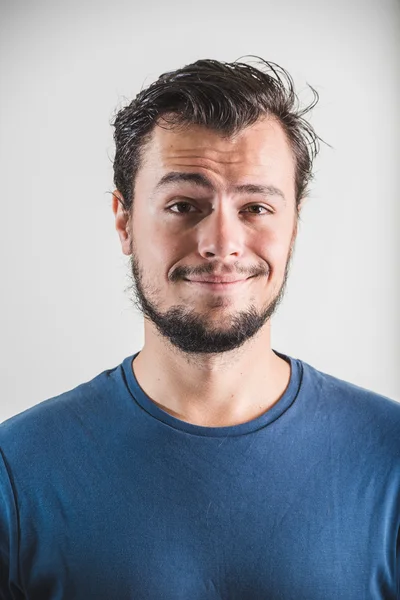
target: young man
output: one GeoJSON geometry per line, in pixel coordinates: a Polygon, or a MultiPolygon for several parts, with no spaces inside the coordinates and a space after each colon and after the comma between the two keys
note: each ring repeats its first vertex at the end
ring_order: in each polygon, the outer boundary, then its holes
{"type": "Polygon", "coordinates": [[[75,389],[40,404],[6,421],[0,428],[0,599],[269,600],[392,600],[399,598],[400,440],[400,407],[399,403],[323,373],[304,362],[271,349],[270,322],[284,292],[297,232],[297,224],[319,140],[299,110],[290,75],[275,65],[261,61],[260,69],[244,64],[202,60],[161,77],[118,114],[114,123],[116,147],[113,210],[123,253],[131,257],[134,302],[144,315],[145,343],[141,351],[75,389]]]}

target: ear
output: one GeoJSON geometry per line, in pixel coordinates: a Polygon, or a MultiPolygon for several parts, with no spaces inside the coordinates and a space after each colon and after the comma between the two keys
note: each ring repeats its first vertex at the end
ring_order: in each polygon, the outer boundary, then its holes
{"type": "Polygon", "coordinates": [[[308,200],[308,198],[307,196],[303,196],[300,201],[297,209],[299,214],[300,214],[300,212],[303,207],[308,200]]]}
{"type": "Polygon", "coordinates": [[[122,252],[126,255],[131,255],[131,242],[130,219],[129,213],[124,206],[122,194],[117,190],[113,191],[112,208],[115,218],[115,227],[118,233],[121,242],[122,252]]]}
{"type": "Polygon", "coordinates": [[[307,200],[307,197],[302,197],[304,198],[301,198],[299,203],[296,208],[296,222],[297,224],[301,222],[301,219],[302,209],[304,206],[307,200]]]}

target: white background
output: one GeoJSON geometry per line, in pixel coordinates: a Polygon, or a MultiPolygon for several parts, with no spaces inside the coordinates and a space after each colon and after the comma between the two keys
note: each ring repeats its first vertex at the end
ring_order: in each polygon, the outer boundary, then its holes
{"type": "Polygon", "coordinates": [[[320,136],[335,148],[322,147],[310,196],[303,212],[286,298],[272,321],[272,348],[303,360],[321,370],[400,401],[399,336],[400,276],[399,272],[400,6],[397,0],[265,1],[140,2],[30,1],[0,0],[0,81],[1,172],[0,421],[94,377],[140,349],[143,343],[142,317],[135,312],[126,293],[128,260],[121,252],[111,208],[113,142],[110,122],[117,110],[160,74],[205,57],[231,61],[250,53],[279,63],[293,75],[302,101],[308,103],[307,81],[319,91],[321,99],[310,119],[320,136]]]}

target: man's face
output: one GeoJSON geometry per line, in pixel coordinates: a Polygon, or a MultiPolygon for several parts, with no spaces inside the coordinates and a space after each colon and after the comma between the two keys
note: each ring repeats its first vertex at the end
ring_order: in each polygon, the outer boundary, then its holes
{"type": "Polygon", "coordinates": [[[233,138],[225,139],[216,133],[200,126],[189,126],[184,129],[155,127],[135,181],[133,210],[127,228],[128,236],[123,243],[124,254],[131,254],[134,300],[136,306],[167,340],[182,351],[190,353],[220,353],[240,347],[266,324],[282,300],[297,229],[294,180],[296,164],[282,127],[274,119],[262,119],[233,138]],[[211,280],[241,280],[236,283],[205,283],[211,280]]]}

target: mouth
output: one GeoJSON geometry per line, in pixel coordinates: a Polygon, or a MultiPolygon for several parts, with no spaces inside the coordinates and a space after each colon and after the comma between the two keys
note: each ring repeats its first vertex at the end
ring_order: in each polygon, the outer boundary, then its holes
{"type": "Polygon", "coordinates": [[[194,285],[202,289],[212,291],[219,291],[228,292],[232,291],[237,290],[245,285],[252,277],[235,281],[224,282],[218,281],[217,282],[196,280],[186,280],[188,284],[194,285]]]}

